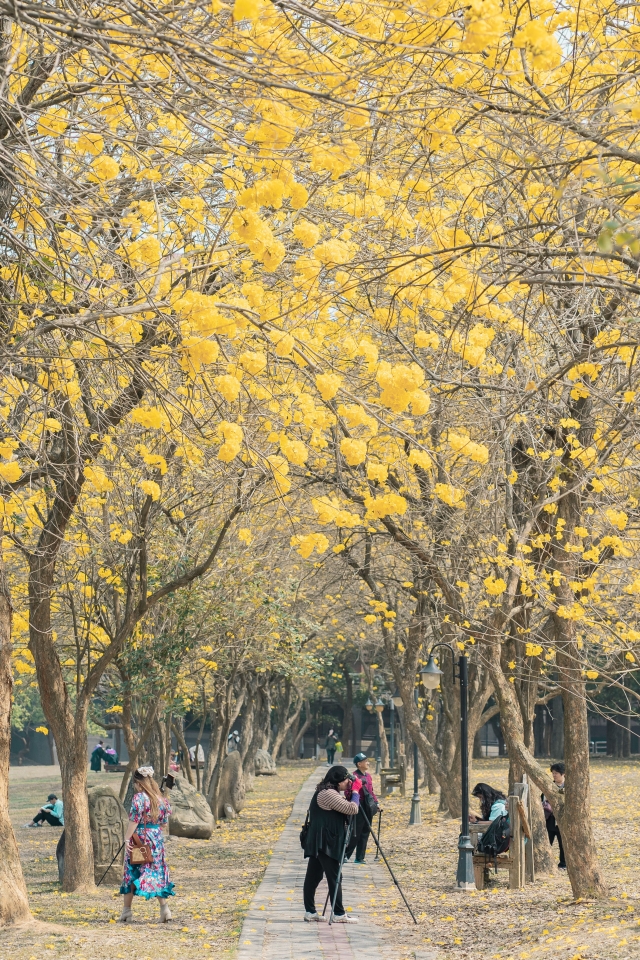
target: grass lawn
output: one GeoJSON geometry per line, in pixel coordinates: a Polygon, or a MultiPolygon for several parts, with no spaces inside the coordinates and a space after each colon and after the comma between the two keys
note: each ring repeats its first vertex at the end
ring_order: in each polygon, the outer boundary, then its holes
{"type": "MultiPolygon", "coordinates": [[[[280,766],[278,777],[256,777],[255,791],[247,795],[247,803],[238,821],[223,822],[210,841],[195,841],[171,837],[167,844],[167,856],[177,895],[170,900],[174,921],[161,928],[157,903],[134,898],[135,924],[116,924],[123,902],[115,887],[102,887],[90,898],[61,893],[57,878],[55,848],[62,828],[23,828],[52,791],[59,792],[61,783],[45,779],[10,779],[11,812],[34,916],[45,923],[38,928],[3,933],[0,942],[0,960],[51,960],[56,957],[79,960],[179,960],[228,958],[233,955],[246,909],[269,861],[271,849],[288,817],[296,794],[316,764],[308,760],[280,766]]],[[[89,773],[89,786],[107,782],[119,788],[119,775],[89,773]]]]}
{"type": "MultiPolygon", "coordinates": [[[[596,902],[574,902],[566,872],[540,878],[522,891],[508,891],[507,871],[501,871],[484,892],[460,893],[455,890],[458,824],[437,813],[437,797],[422,793],[422,825],[408,826],[411,790],[405,799],[396,794],[384,800],[382,845],[420,923],[414,927],[393,884],[385,874],[385,883],[372,891],[367,905],[353,905],[361,921],[357,936],[366,939],[367,917],[379,924],[386,940],[385,955],[389,960],[636,960],[640,957],[640,892],[637,879],[640,855],[634,832],[640,789],[640,762],[595,760],[591,767],[594,826],[601,864],[610,887],[610,898],[596,902]]],[[[47,779],[14,780],[11,784],[12,811],[34,915],[45,923],[39,928],[2,934],[0,960],[50,960],[54,957],[94,960],[179,960],[231,958],[238,942],[242,920],[298,791],[316,764],[308,761],[281,766],[277,778],[259,778],[239,821],[222,824],[210,841],[169,840],[168,859],[178,894],[171,903],[175,922],[161,929],[156,904],[134,901],[136,921],[132,926],[116,924],[122,900],[112,886],[89,898],[62,894],[57,883],[55,848],[60,830],[47,827],[30,831],[22,827],[51,790],[60,785],[47,779]]],[[[473,778],[506,788],[507,765],[504,760],[474,761],[473,778]]],[[[90,784],[113,781],[108,774],[90,774],[90,784]]],[[[370,841],[367,859],[373,859],[375,845],[370,841]]]]}
{"type": "MultiPolygon", "coordinates": [[[[455,885],[459,824],[437,814],[437,797],[422,793],[422,825],[408,826],[411,790],[403,800],[398,794],[385,799],[381,844],[420,923],[415,928],[392,884],[386,887],[370,910],[379,923],[382,919],[389,945],[400,958],[436,958],[444,960],[622,960],[640,957],[640,851],[635,832],[640,794],[640,762],[595,759],[591,768],[593,821],[600,862],[611,891],[608,899],[596,902],[574,902],[565,870],[552,877],[542,877],[521,891],[508,891],[508,871],[500,871],[487,890],[473,893],[456,892],[455,885]]],[[[474,760],[473,783],[481,780],[506,790],[509,765],[503,760],[474,760]]],[[[373,844],[370,840],[367,858],[373,857],[373,844]]]]}

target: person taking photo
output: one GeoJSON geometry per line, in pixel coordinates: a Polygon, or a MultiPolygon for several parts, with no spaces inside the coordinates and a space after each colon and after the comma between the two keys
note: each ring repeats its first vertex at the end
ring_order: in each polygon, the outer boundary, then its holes
{"type": "Polygon", "coordinates": [[[346,836],[348,818],[357,815],[359,809],[361,781],[357,780],[353,783],[353,799],[349,802],[342,794],[350,784],[349,772],[346,768],[340,765],[331,767],[317,786],[309,807],[309,824],[303,843],[304,855],[308,860],[303,892],[305,913],[304,921],[325,921],[323,916],[317,913],[315,905],[315,894],[324,874],[327,881],[331,902],[335,899],[334,922],[357,923],[357,919],[346,914],[342,898],[342,882],[337,883],[346,836]]]}
{"type": "MultiPolygon", "coordinates": [[[[366,850],[371,828],[370,823],[372,818],[365,793],[370,796],[376,805],[379,801],[373,790],[373,784],[371,775],[369,771],[369,761],[365,753],[359,753],[354,758],[355,767],[354,775],[362,785],[358,792],[360,797],[358,814],[356,819],[355,830],[347,848],[347,859],[349,859],[354,850],[356,851],[355,864],[365,864],[366,850]]],[[[350,800],[354,799],[355,783],[349,784],[345,793],[346,799],[350,800]]]]}

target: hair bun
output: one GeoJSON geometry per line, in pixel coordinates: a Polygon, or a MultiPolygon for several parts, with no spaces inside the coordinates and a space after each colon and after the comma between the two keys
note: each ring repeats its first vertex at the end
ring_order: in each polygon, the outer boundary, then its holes
{"type": "Polygon", "coordinates": [[[153,766],[149,765],[145,765],[140,767],[136,769],[136,774],[142,777],[148,777],[152,778],[154,775],[154,770],[153,766]]]}

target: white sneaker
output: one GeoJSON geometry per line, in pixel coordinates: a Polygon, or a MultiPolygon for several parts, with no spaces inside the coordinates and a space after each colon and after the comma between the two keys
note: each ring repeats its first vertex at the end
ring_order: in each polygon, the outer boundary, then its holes
{"type": "Polygon", "coordinates": [[[326,918],[316,912],[316,913],[305,912],[304,917],[304,921],[309,922],[314,922],[312,921],[321,922],[326,922],[326,918]]]}
{"type": "Polygon", "coordinates": [[[339,916],[334,915],[333,922],[336,923],[359,923],[359,919],[346,913],[339,916]]]}

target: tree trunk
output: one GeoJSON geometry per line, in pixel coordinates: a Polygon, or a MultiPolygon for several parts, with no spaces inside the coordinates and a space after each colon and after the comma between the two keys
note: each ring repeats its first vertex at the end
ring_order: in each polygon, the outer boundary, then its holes
{"type": "Polygon", "coordinates": [[[343,705],[343,721],[341,734],[341,738],[343,745],[343,756],[352,758],[355,754],[353,712],[353,682],[347,665],[343,669],[343,674],[345,679],[346,695],[343,705]]]}
{"type": "Polygon", "coordinates": [[[557,651],[558,667],[567,696],[564,704],[565,714],[565,744],[567,748],[567,773],[565,794],[561,794],[548,774],[542,768],[525,745],[522,716],[513,686],[507,679],[502,670],[500,655],[501,624],[497,622],[492,632],[486,635],[483,642],[497,700],[500,707],[501,727],[509,748],[509,755],[515,759],[549,800],[563,835],[569,877],[575,897],[606,896],[606,887],[597,865],[591,825],[588,778],[589,761],[586,731],[586,706],[583,689],[579,698],[576,694],[576,683],[582,683],[580,661],[575,655],[577,651],[557,651]],[[568,762],[569,744],[571,744],[572,760],[568,762]],[[571,718],[567,724],[567,713],[571,718]]]}
{"type": "Polygon", "coordinates": [[[376,711],[377,730],[380,741],[382,768],[389,768],[389,748],[384,723],[383,712],[376,711]]]}
{"type": "MultiPolygon", "coordinates": [[[[182,717],[172,723],[172,728],[180,749],[181,749],[184,757],[184,769],[186,773],[188,781],[191,786],[195,786],[195,783],[188,749],[182,729],[183,723],[182,717]]],[[[196,754],[196,764],[197,762],[197,752],[196,754]]]]}
{"type": "Polygon", "coordinates": [[[564,757],[565,744],[564,743],[564,716],[563,701],[562,697],[555,697],[550,702],[548,706],[552,717],[552,723],[550,735],[550,756],[555,760],[562,760],[564,757]]]}
{"type": "Polygon", "coordinates": [[[123,722],[123,730],[129,756],[128,763],[121,782],[119,794],[120,800],[124,802],[130,778],[137,767],[139,755],[155,722],[159,702],[154,701],[149,708],[144,725],[136,743],[130,721],[130,715],[123,708],[123,718],[127,715],[127,723],[123,722]]]}
{"type": "Polygon", "coordinates": [[[258,687],[255,698],[256,704],[252,738],[243,759],[243,768],[245,779],[245,786],[247,791],[253,790],[254,776],[254,761],[258,749],[264,749],[265,740],[268,736],[270,717],[270,697],[266,685],[258,687]]]}
{"type": "MultiPolygon", "coordinates": [[[[281,745],[283,744],[288,733],[294,725],[298,722],[301,713],[303,701],[298,693],[298,704],[293,714],[285,719],[279,724],[279,728],[273,743],[271,750],[271,754],[274,760],[277,761],[281,745]]],[[[288,701],[289,707],[291,702],[291,697],[288,701]]]]}
{"type": "Polygon", "coordinates": [[[12,670],[11,656],[12,652],[11,630],[12,624],[12,606],[1,553],[3,529],[0,524],[0,925],[23,922],[31,919],[25,883],[18,850],[9,815],[9,765],[11,736],[12,670]]]}
{"type": "Polygon", "coordinates": [[[93,851],[90,829],[86,782],[88,762],[87,719],[88,701],[82,696],[72,707],[53,640],[51,622],[51,600],[54,569],[54,560],[43,561],[36,555],[31,558],[31,567],[29,579],[30,633],[29,647],[34,656],[42,707],[55,739],[61,771],[63,798],[65,806],[65,864],[63,887],[64,892],[82,892],[95,890],[93,851]]]}
{"type": "Polygon", "coordinates": [[[293,758],[296,759],[299,755],[300,743],[306,732],[310,727],[313,721],[311,710],[310,701],[306,698],[304,702],[305,715],[306,719],[297,732],[293,741],[292,748],[293,758]]]}

